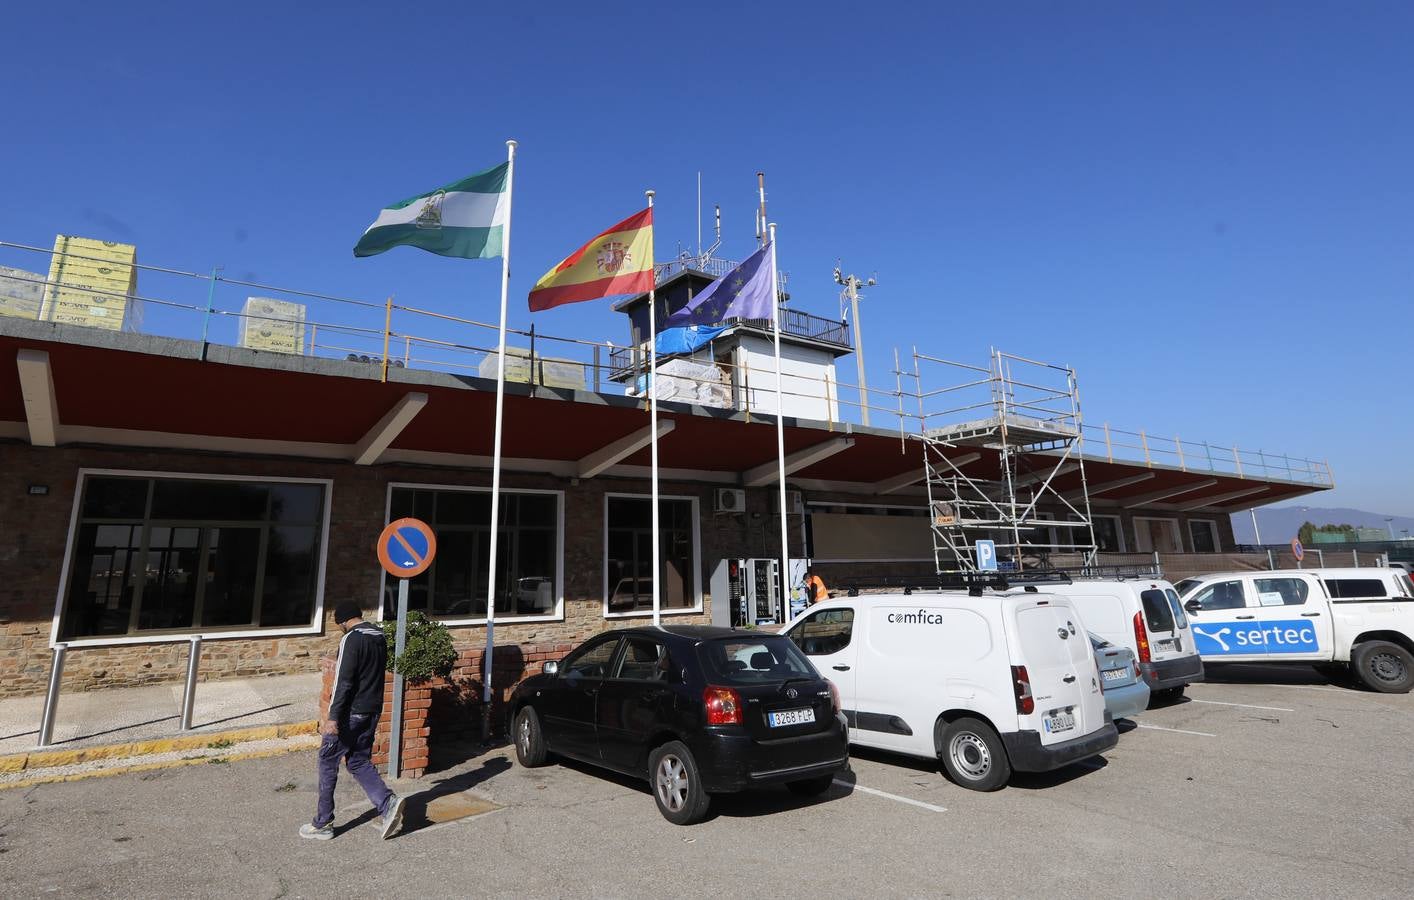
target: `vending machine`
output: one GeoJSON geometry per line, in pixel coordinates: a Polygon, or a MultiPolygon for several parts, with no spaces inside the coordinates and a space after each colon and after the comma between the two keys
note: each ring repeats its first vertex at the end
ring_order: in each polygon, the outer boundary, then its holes
{"type": "Polygon", "coordinates": [[[718,560],[710,579],[712,624],[724,627],[735,627],[782,624],[806,605],[802,587],[807,561],[790,559],[791,576],[788,580],[783,599],[779,559],[739,558],[718,560]]]}

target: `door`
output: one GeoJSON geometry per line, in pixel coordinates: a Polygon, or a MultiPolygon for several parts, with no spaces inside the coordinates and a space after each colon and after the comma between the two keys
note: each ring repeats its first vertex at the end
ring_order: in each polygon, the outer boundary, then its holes
{"type": "Polygon", "coordinates": [[[556,677],[544,691],[536,707],[541,716],[549,748],[554,751],[596,762],[600,759],[596,735],[596,706],[599,692],[609,671],[620,641],[618,635],[605,635],[587,642],[563,661],[556,677]]]}
{"type": "Polygon", "coordinates": [[[1252,585],[1257,604],[1255,611],[1261,632],[1263,653],[1268,660],[1330,660],[1333,655],[1331,614],[1324,595],[1310,578],[1298,576],[1264,577],[1253,576],[1252,585]]]}
{"type": "Polygon", "coordinates": [[[787,634],[821,674],[835,685],[840,694],[842,707],[850,721],[851,740],[855,733],[855,697],[856,675],[855,669],[858,657],[858,642],[854,635],[855,611],[852,607],[833,607],[812,613],[796,624],[787,634]]]}
{"type": "Polygon", "coordinates": [[[1088,636],[1075,609],[1052,600],[1022,600],[1010,609],[1012,629],[1015,637],[1012,663],[1026,668],[1034,705],[1034,713],[1019,716],[1022,729],[1036,729],[1043,745],[1055,744],[1083,736],[1103,725],[1103,700],[1088,636]]]}
{"type": "Polygon", "coordinates": [[[597,736],[600,755],[605,764],[616,769],[641,775],[645,771],[648,740],[659,727],[671,723],[676,696],[672,687],[681,680],[681,666],[675,663],[665,645],[651,637],[632,636],[625,638],[613,675],[602,682],[596,707],[597,736]]]}
{"type": "Polygon", "coordinates": [[[1255,598],[1250,597],[1250,586],[1244,578],[1234,578],[1209,583],[1198,588],[1184,604],[1190,618],[1190,630],[1199,653],[1205,660],[1236,661],[1262,660],[1264,656],[1261,626],[1257,619],[1255,598]]]}

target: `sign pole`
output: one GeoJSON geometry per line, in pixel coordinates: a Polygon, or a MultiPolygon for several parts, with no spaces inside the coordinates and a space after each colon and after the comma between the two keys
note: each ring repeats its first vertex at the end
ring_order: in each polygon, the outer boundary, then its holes
{"type": "Polygon", "coordinates": [[[508,290],[510,269],[510,242],[514,161],[517,141],[507,140],[508,164],[506,179],[506,214],[502,239],[502,269],[497,374],[497,391],[495,407],[488,584],[487,595],[486,642],[483,660],[482,743],[489,742],[493,680],[494,628],[499,534],[499,512],[503,421],[508,290]]]}
{"type": "MultiPolygon", "coordinates": [[[[390,778],[400,777],[401,767],[401,751],[403,718],[404,674],[395,671],[393,678],[393,697],[388,756],[388,773],[390,778]]],[[[408,604],[408,578],[399,578],[394,658],[400,659],[405,651],[408,604]]]]}

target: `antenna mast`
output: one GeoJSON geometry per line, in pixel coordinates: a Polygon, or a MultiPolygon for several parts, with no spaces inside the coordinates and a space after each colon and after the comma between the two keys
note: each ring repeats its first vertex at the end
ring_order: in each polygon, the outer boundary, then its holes
{"type": "Polygon", "coordinates": [[[837,260],[837,264],[834,270],[834,280],[843,287],[841,294],[841,308],[848,302],[852,323],[859,384],[858,386],[863,426],[869,426],[869,404],[859,307],[859,288],[877,285],[877,275],[872,275],[864,282],[854,275],[843,275],[841,261],[837,260]]]}

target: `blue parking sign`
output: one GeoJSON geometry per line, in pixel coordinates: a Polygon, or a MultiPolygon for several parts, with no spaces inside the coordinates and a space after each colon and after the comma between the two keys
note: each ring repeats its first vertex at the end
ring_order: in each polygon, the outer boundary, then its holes
{"type": "Polygon", "coordinates": [[[976,552],[977,566],[980,571],[998,571],[998,566],[994,540],[977,540],[975,544],[976,552]]]}

